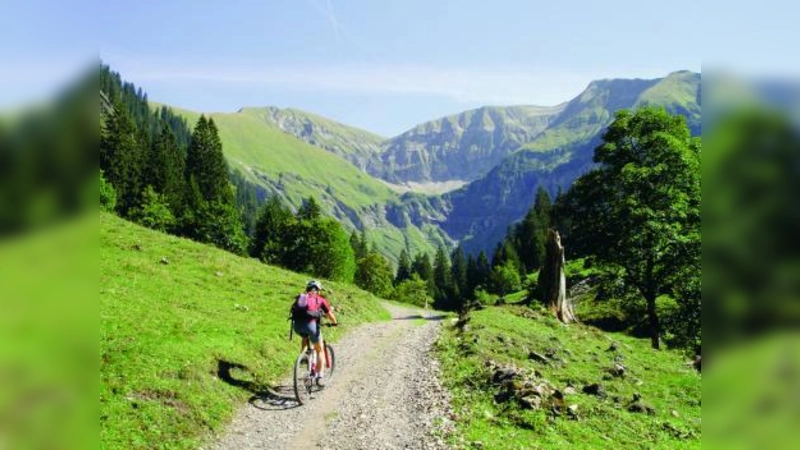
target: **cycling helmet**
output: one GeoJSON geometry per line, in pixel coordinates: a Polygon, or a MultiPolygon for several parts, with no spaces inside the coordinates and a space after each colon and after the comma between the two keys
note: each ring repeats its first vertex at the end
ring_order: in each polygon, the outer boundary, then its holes
{"type": "Polygon", "coordinates": [[[323,287],[321,283],[316,280],[311,280],[307,283],[306,290],[309,291],[312,289],[317,289],[318,291],[322,291],[323,287]]]}

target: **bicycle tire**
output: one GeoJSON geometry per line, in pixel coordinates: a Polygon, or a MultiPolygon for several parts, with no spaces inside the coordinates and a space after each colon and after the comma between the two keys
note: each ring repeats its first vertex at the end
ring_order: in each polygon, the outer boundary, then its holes
{"type": "Polygon", "coordinates": [[[330,344],[325,343],[326,358],[329,364],[326,368],[328,378],[332,378],[334,374],[336,361],[334,348],[330,344]]]}
{"type": "Polygon", "coordinates": [[[295,395],[297,402],[301,405],[305,403],[307,399],[308,393],[305,385],[305,381],[309,373],[309,363],[308,358],[305,352],[302,352],[297,358],[294,365],[294,379],[293,386],[295,395]]]}

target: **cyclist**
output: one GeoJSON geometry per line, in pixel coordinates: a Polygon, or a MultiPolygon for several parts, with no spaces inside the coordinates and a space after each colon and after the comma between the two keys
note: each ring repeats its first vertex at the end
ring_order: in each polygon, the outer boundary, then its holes
{"type": "Polygon", "coordinates": [[[305,317],[300,317],[294,320],[294,331],[299,335],[303,337],[301,350],[305,348],[310,340],[314,347],[317,357],[317,366],[316,370],[318,379],[317,381],[319,385],[324,385],[324,370],[327,364],[324,350],[324,342],[322,338],[320,322],[322,314],[329,319],[332,326],[339,325],[330,304],[320,293],[323,289],[322,284],[316,280],[311,280],[307,283],[306,292],[298,295],[296,300],[295,305],[304,303],[307,310],[305,317]]]}

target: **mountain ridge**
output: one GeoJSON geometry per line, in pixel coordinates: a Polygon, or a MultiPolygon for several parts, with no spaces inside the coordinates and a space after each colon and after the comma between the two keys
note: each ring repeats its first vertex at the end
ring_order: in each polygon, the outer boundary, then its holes
{"type": "Polygon", "coordinates": [[[395,259],[402,248],[430,250],[438,245],[464,244],[467,252],[490,251],[512,223],[520,219],[531,205],[538,185],[545,187],[553,197],[592,167],[593,150],[617,110],[652,104],[664,106],[670,112],[683,115],[695,135],[700,132],[699,73],[678,70],[658,79],[607,79],[591,81],[576,97],[555,106],[484,106],[422,123],[391,139],[295,108],[246,107],[233,114],[210,114],[218,120],[227,158],[265,188],[284,197],[295,208],[303,196],[316,193],[334,216],[344,221],[348,229],[377,228],[384,250],[395,259]],[[418,186],[454,186],[455,190],[441,189],[432,196],[418,186]],[[248,127],[264,128],[246,140],[248,127]],[[334,160],[310,149],[328,152],[334,160]],[[433,239],[423,246],[419,240],[433,239]],[[401,194],[410,189],[415,195],[401,194]],[[351,169],[333,161],[345,162],[351,169]]]}

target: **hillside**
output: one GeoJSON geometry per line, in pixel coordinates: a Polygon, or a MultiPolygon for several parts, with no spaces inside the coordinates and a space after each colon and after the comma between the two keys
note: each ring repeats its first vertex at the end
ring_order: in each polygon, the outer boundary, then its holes
{"type": "Polygon", "coordinates": [[[437,353],[442,363],[444,382],[452,392],[455,433],[450,442],[462,448],[511,449],[598,448],[648,448],[671,449],[701,448],[701,376],[676,352],[651,350],[647,341],[620,334],[608,334],[592,327],[576,324],[564,326],[549,313],[520,306],[500,306],[472,312],[465,326],[447,325],[437,345],[437,353]]]}
{"type": "Polygon", "coordinates": [[[513,106],[509,107],[484,107],[424,123],[386,142],[379,162],[371,166],[371,172],[388,181],[397,183],[458,180],[471,181],[483,175],[509,154],[541,133],[560,112],[562,107],[513,106]]]}
{"type": "MultiPolygon", "coordinates": [[[[386,204],[400,204],[400,195],[381,182],[334,153],[302,141],[283,131],[266,119],[268,109],[247,108],[235,113],[213,113],[206,115],[213,118],[218,128],[225,155],[231,168],[240,170],[246,178],[283,199],[285,203],[296,209],[301,205],[304,198],[314,195],[327,213],[337,218],[349,230],[367,228],[368,236],[382,252],[392,259],[396,259],[404,248],[413,253],[423,251],[432,254],[440,243],[448,243],[449,239],[438,227],[422,224],[418,225],[392,221],[387,218],[386,204]]],[[[192,128],[199,117],[200,113],[172,107],[174,111],[187,119],[192,128]]]]}
{"type": "Polygon", "coordinates": [[[662,79],[650,80],[601,80],[592,82],[585,91],[568,103],[547,129],[504,159],[483,177],[456,191],[444,194],[443,199],[449,206],[444,214],[448,217],[441,225],[453,239],[463,242],[465,249],[476,253],[481,250],[490,251],[505,234],[509,225],[521,219],[532,204],[537,187],[543,185],[554,199],[559,189],[566,191],[574,180],[591,168],[594,149],[600,142],[602,133],[611,122],[617,110],[652,104],[663,106],[672,113],[684,115],[694,135],[700,131],[700,106],[697,102],[701,75],[689,72],[675,72],[662,79]]]}
{"type": "Polygon", "coordinates": [[[366,172],[368,164],[374,164],[375,156],[381,152],[381,144],[385,139],[370,132],[346,125],[318,115],[296,109],[286,108],[267,107],[265,108],[243,108],[240,112],[256,115],[266,121],[276,126],[281,130],[306,142],[329,151],[349,161],[361,170],[366,172]]]}
{"type": "MultiPolygon", "coordinates": [[[[190,241],[145,229],[108,214],[100,213],[100,446],[107,449],[152,448],[159,446],[174,448],[197,448],[206,436],[228,422],[237,408],[255,393],[264,391],[288,373],[299,346],[298,341],[288,342],[287,311],[292,298],[307,282],[306,276],[286,271],[190,241]]],[[[334,339],[363,321],[388,319],[388,314],[372,295],[350,286],[331,283],[334,294],[330,296],[343,327],[328,334],[334,339]]]]}

